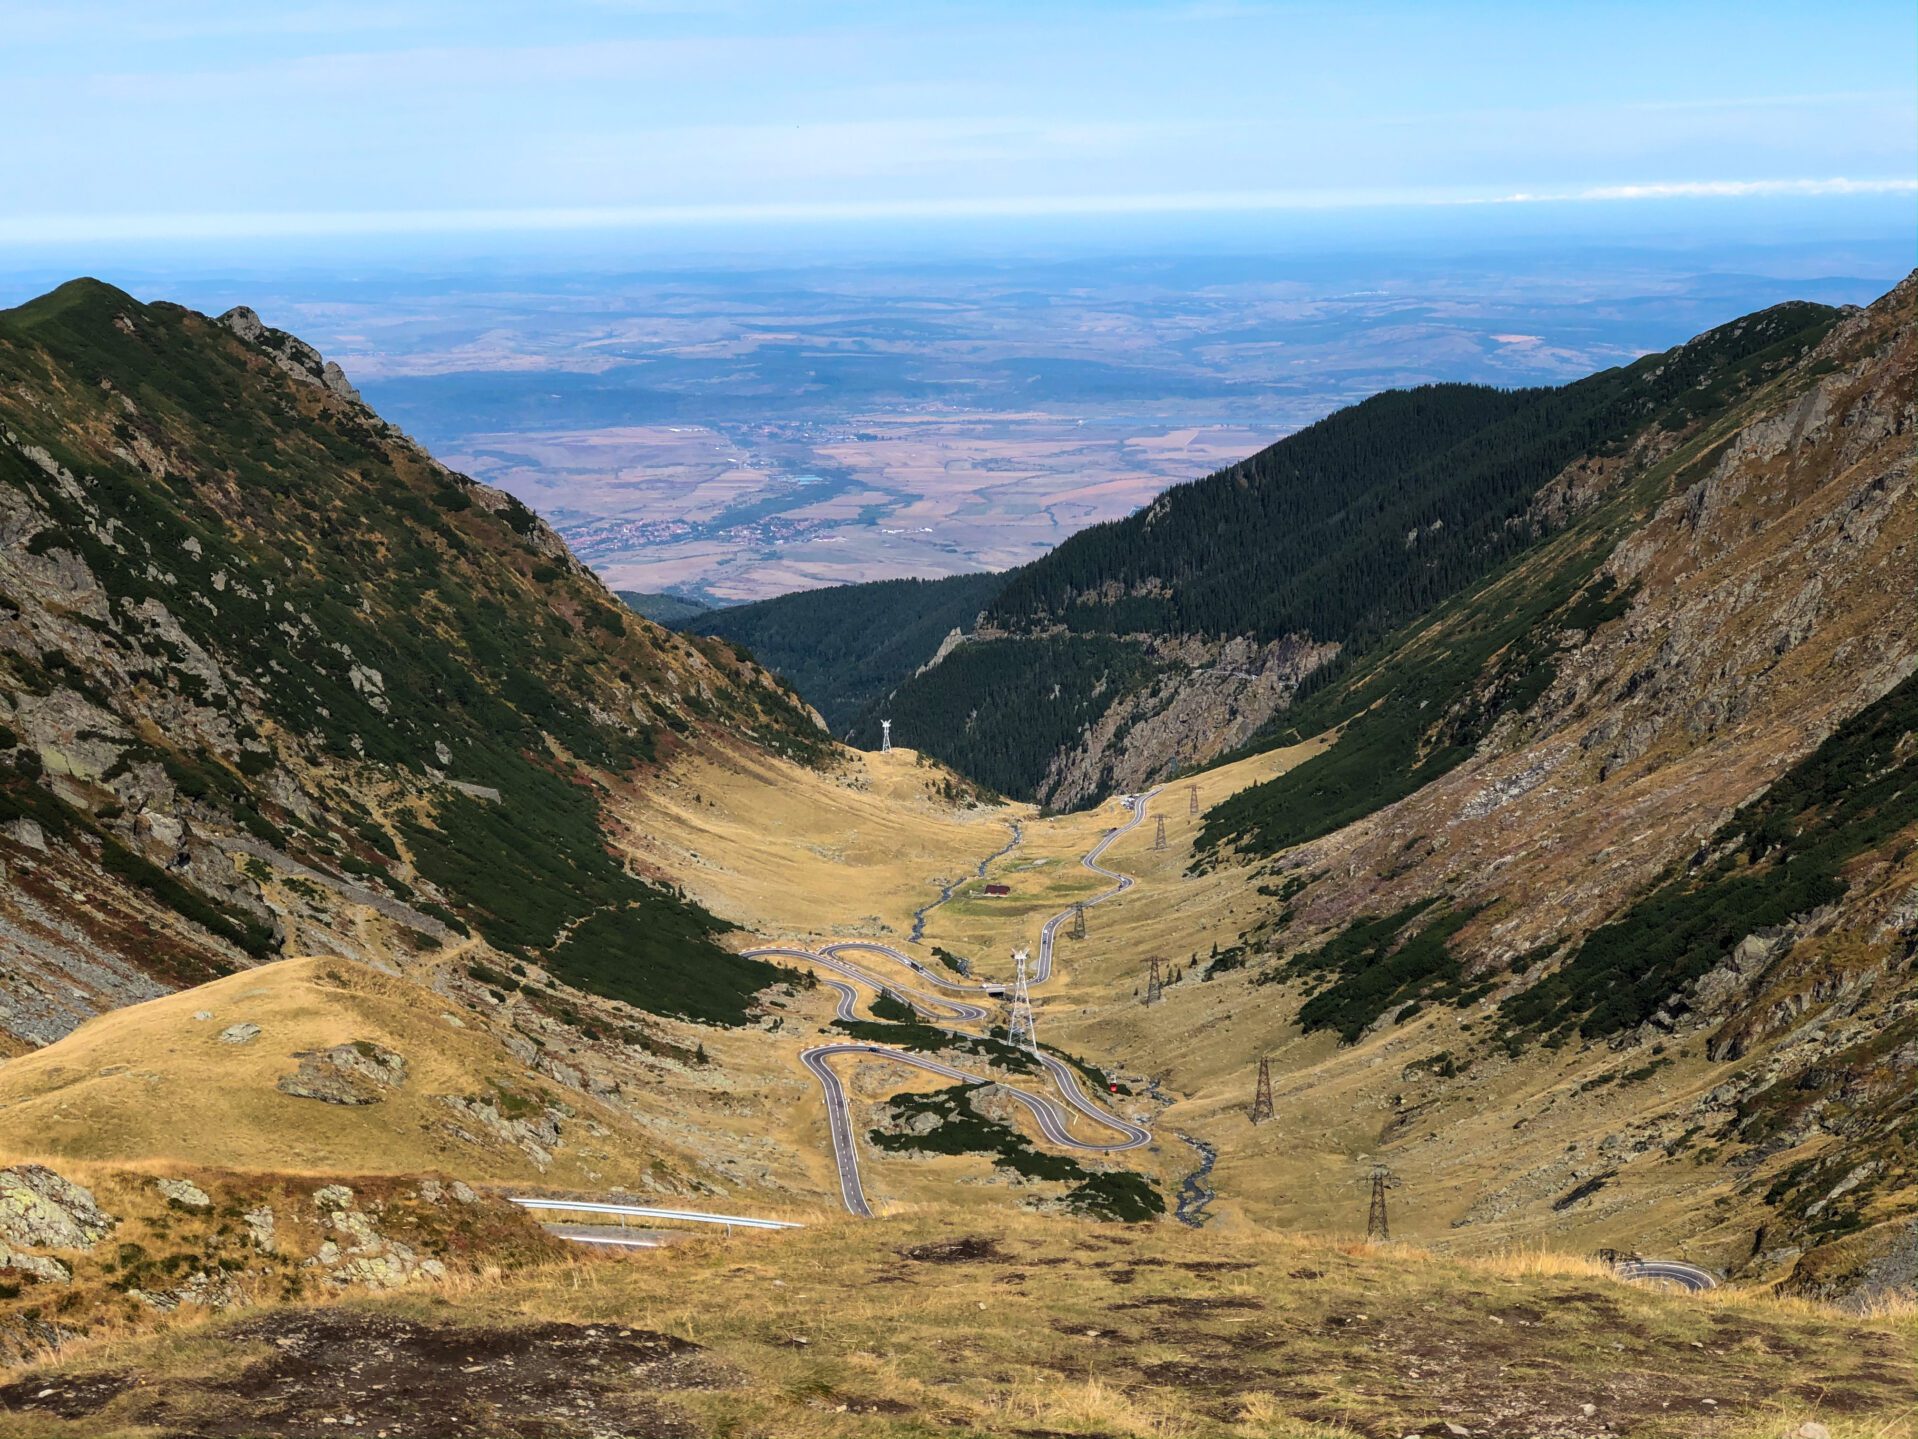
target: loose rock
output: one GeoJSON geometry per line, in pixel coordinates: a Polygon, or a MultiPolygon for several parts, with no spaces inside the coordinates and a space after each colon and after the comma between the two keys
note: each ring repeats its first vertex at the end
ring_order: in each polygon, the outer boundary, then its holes
{"type": "Polygon", "coordinates": [[[27,1164],[0,1171],[0,1239],[12,1244],[44,1248],[88,1248],[105,1237],[119,1221],[99,1208],[91,1192],[42,1166],[27,1164]]]}
{"type": "Polygon", "coordinates": [[[170,1178],[162,1178],[155,1181],[155,1186],[170,1204],[198,1212],[211,1211],[213,1201],[203,1190],[188,1181],[170,1178]]]}

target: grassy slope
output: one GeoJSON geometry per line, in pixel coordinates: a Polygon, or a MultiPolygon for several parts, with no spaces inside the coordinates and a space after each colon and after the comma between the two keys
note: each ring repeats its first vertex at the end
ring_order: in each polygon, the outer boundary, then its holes
{"type": "Polygon", "coordinates": [[[1643,1023],[1684,988],[1723,961],[1740,939],[1841,901],[1847,893],[1846,873],[1873,852],[1907,851],[1918,828],[1918,676],[1849,719],[1814,752],[1727,821],[1700,854],[1716,857],[1683,867],[1613,922],[1586,936],[1570,959],[1546,979],[1505,1001],[1503,1011],[1513,1024],[1567,1030],[1576,1025],[1587,1037],[1604,1037],[1643,1023]]]}
{"type": "MultiPolygon", "coordinates": [[[[401,1360],[380,1391],[360,1385],[351,1407],[375,1429],[423,1401],[483,1432],[602,1431],[631,1395],[666,1401],[691,1432],[828,1437],[912,1433],[1299,1436],[1436,1433],[1449,1421],[1476,1435],[1609,1433],[1667,1439],[1786,1434],[1815,1417],[1842,1439],[1908,1435],[1914,1382],[1910,1322],[1862,1320],[1746,1296],[1691,1299],[1629,1288],[1584,1261],[1517,1256],[1474,1263],[1303,1236],[1191,1234],[1169,1227],[1085,1226],[1052,1216],[979,1220],[959,1210],[934,1211],[880,1224],[830,1223],[774,1237],[696,1238],[637,1260],[586,1257],[456,1286],[457,1308],[431,1290],[330,1310],[355,1357],[388,1354],[395,1319],[448,1326],[429,1352],[464,1356],[479,1368],[401,1360]],[[528,1359],[520,1392],[501,1395],[486,1356],[515,1328],[552,1322],[675,1335],[706,1350],[682,1388],[612,1364],[576,1381],[559,1414],[528,1359]],[[483,1391],[498,1408],[469,1409],[483,1391]]],[[[59,1369],[39,1369],[18,1393],[81,1391],[81,1376],[104,1376],[76,1419],[0,1415],[0,1435],[128,1434],[140,1413],[168,1412],[176,1430],[230,1423],[235,1369],[273,1361],[271,1344],[238,1348],[222,1323],[160,1337],[80,1346],[59,1369]],[[137,1389],[105,1376],[137,1371],[137,1389]]],[[[295,1389],[273,1432],[300,1432],[347,1401],[327,1367],[295,1389]]]]}
{"type": "Polygon", "coordinates": [[[490,1021],[469,1010],[457,1026],[444,1017],[459,1004],[411,982],[342,961],[296,958],[100,1016],[53,1046],[0,1065],[0,1095],[12,1144],[57,1167],[67,1161],[160,1160],[247,1170],[405,1174],[438,1167],[474,1180],[561,1185],[639,1184],[646,1175],[697,1166],[630,1114],[529,1073],[501,1042],[490,1021]],[[366,1041],[400,1054],[407,1064],[407,1080],[368,1106],[336,1105],[282,1094],[276,1082],[298,1068],[298,1053],[366,1041]],[[492,1099],[527,1113],[562,1103],[608,1132],[604,1142],[588,1141],[574,1128],[544,1171],[526,1151],[507,1143],[469,1144],[452,1136],[456,1116],[442,1102],[446,1096],[492,1099]],[[260,1025],[261,1034],[241,1046],[219,1041],[220,1032],[240,1022],[260,1025]]]}
{"type": "Polygon", "coordinates": [[[18,649],[3,658],[12,684],[42,694],[70,684],[122,715],[192,798],[306,862],[387,881],[404,841],[418,873],[487,938],[508,951],[544,955],[584,987],[647,1006],[713,1020],[734,1019],[772,971],[732,957],[710,942],[715,922],[611,861],[581,765],[616,773],[653,760],[676,731],[723,723],[803,757],[818,741],[801,709],[717,644],[679,639],[627,614],[517,502],[489,495],[441,469],[359,407],[291,379],[223,328],[176,305],[144,305],[98,282],[77,281],[0,317],[0,411],[11,428],[82,479],[78,489],[58,485],[14,448],[0,449],[0,477],[50,514],[30,552],[77,554],[110,596],[111,618],[93,625],[109,649],[140,630],[138,607],[157,601],[228,676],[225,693],[191,677],[169,681],[228,718],[242,748],[224,753],[153,730],[138,695],[64,657],[18,649]],[[318,816],[299,818],[257,781],[277,764],[298,761],[325,771],[318,816]],[[421,797],[388,825],[362,803],[370,764],[421,797]],[[423,783],[444,762],[455,778],[499,790],[496,807],[423,783]],[[563,925],[591,916],[565,947],[551,949],[563,925]]]}

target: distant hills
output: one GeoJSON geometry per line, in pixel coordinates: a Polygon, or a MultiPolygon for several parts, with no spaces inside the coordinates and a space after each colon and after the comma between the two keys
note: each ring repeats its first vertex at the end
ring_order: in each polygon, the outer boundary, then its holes
{"type": "MultiPolygon", "coordinates": [[[[692,627],[739,640],[790,679],[856,744],[876,745],[880,717],[894,718],[896,734],[1004,794],[1068,808],[1277,738],[1276,722],[1294,700],[1347,674],[1411,622],[1525,553],[1571,521],[1581,492],[1653,435],[1679,433],[1725,413],[1813,348],[1841,313],[1827,306],[1790,302],[1711,331],[1682,346],[1562,387],[1507,390],[1447,383],[1385,393],[1343,410],[1218,474],[1171,489],[1134,516],[1084,530],[1035,563],[942,592],[855,586],[766,600],[692,627]],[[929,666],[951,619],[965,638],[929,666]]],[[[1364,810],[1339,801],[1314,822],[1328,827],[1364,810]]],[[[1573,586],[1558,603],[1599,602],[1573,586]]],[[[1325,708],[1326,723],[1355,713],[1325,708]]]]}

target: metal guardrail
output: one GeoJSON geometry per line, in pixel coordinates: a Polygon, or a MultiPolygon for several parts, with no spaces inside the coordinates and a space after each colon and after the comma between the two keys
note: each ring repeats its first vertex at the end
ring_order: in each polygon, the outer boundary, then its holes
{"type": "Polygon", "coordinates": [[[605,1214],[628,1218],[715,1224],[733,1228],[776,1230],[805,1227],[797,1222],[651,1207],[612,1204],[601,1202],[535,1198],[508,1197],[509,1202],[532,1211],[605,1214]]]}

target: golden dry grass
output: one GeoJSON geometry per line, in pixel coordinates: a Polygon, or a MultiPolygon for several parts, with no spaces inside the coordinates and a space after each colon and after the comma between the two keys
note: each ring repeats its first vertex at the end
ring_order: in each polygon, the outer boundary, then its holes
{"type": "Polygon", "coordinates": [[[639,1183],[648,1172],[692,1170],[696,1162],[627,1113],[528,1073],[481,1017],[409,980],[331,958],[287,959],[98,1017],[55,1045],[0,1066],[0,1132],[14,1157],[44,1160],[66,1171],[77,1161],[185,1164],[298,1173],[410,1173],[437,1168],[475,1180],[511,1180],[591,1187],[639,1183]],[[526,1151],[505,1143],[469,1144],[451,1134],[452,1113],[441,1097],[496,1095],[501,1084],[533,1101],[560,1100],[606,1131],[595,1139],[579,1127],[544,1174],[526,1151]],[[408,1066],[407,1081],[368,1106],[335,1105],[281,1093],[276,1082],[298,1068],[297,1052],[367,1040],[402,1054],[408,1066]],[[243,1021],[260,1026],[259,1035],[243,1045],[223,1043],[220,1032],[243,1021]]]}
{"type": "Polygon", "coordinates": [[[628,828],[623,840],[639,863],[667,874],[715,912],[768,941],[821,937],[903,937],[914,908],[937,898],[940,881],[959,878],[1008,839],[1010,821],[1031,816],[1031,806],[962,807],[939,793],[951,773],[903,748],[886,755],[839,750],[834,768],[807,770],[743,747],[714,745],[683,752],[666,770],[615,801],[615,811],[628,828]]]}
{"type": "MultiPolygon", "coordinates": [[[[1193,1233],[1161,1226],[1097,1226],[1039,1216],[980,1215],[944,1207],[874,1224],[842,1221],[771,1237],[699,1238],[633,1259],[578,1258],[510,1274],[476,1274],[352,1308],[476,1328],[543,1321],[625,1325],[677,1335],[707,1347],[737,1378],[712,1390],[672,1395],[703,1433],[818,1436],[913,1433],[1300,1436],[1428,1432],[1447,1420],[1484,1435],[1606,1433],[1645,1436],[1787,1436],[1808,1419],[1826,1423],[1840,1439],[1900,1439],[1911,1434],[1917,1382],[1911,1322],[1855,1318],[1751,1295],[1707,1302],[1623,1285],[1602,1272],[1532,1251],[1467,1262],[1399,1246],[1367,1247],[1301,1235],[1193,1233]]],[[[215,1327],[195,1326],[157,1338],[103,1337],[64,1356],[72,1371],[138,1370],[144,1394],[190,1391],[193,1376],[235,1372],[242,1359],[215,1327]]],[[[114,1433],[120,1408],[71,1426],[0,1416],[0,1434],[114,1433]]]]}

